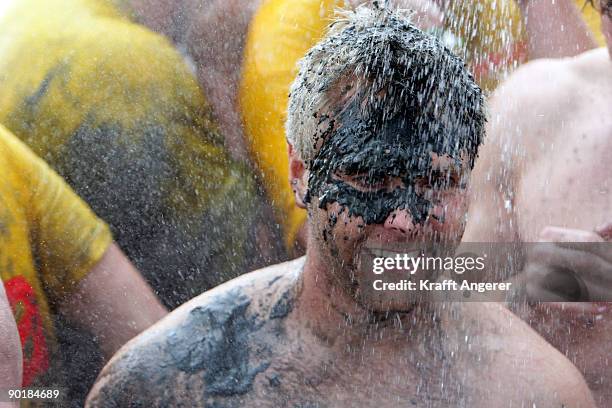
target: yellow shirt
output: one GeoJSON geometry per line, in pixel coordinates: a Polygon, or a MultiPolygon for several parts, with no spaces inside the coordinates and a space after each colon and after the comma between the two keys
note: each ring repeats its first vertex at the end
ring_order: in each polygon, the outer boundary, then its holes
{"type": "MultiPolygon", "coordinates": [[[[296,62],[324,35],[327,26],[332,19],[335,7],[342,5],[342,0],[266,0],[251,23],[245,51],[240,97],[241,109],[248,142],[253,156],[258,165],[266,188],[276,207],[279,221],[284,230],[286,244],[290,247],[306,216],[306,212],[296,207],[288,179],[288,164],[284,128],[289,87],[297,72],[296,62]]],[[[519,10],[513,1],[486,0],[481,2],[452,1],[450,9],[446,11],[448,24],[447,30],[455,34],[459,42],[456,49],[461,50],[480,84],[486,89],[491,90],[513,64],[524,59],[526,48],[521,30],[519,10]]],[[[583,12],[593,31],[599,32],[596,12],[588,6],[583,12]]],[[[575,0],[582,9],[583,0],[575,0]]]]}
{"type": "Polygon", "coordinates": [[[0,125],[0,230],[0,277],[4,283],[9,302],[14,312],[23,348],[23,386],[50,385],[55,381],[44,374],[55,364],[54,355],[57,351],[51,315],[58,302],[71,293],[77,284],[101,258],[111,243],[111,234],[106,224],[99,220],[81,199],[73,193],[63,180],[21,142],[0,125]]]}
{"type": "Polygon", "coordinates": [[[108,0],[19,0],[4,16],[0,24],[0,121],[55,169],[111,228],[117,242],[152,285],[166,305],[174,307],[213,286],[247,271],[254,254],[254,234],[259,207],[253,175],[242,165],[231,160],[211,119],[211,112],[192,71],[177,50],[163,37],[130,20],[126,12],[108,0]]]}

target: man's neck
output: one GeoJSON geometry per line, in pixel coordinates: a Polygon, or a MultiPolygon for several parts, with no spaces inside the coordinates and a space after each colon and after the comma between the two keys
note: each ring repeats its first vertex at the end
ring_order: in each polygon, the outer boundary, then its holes
{"type": "Polygon", "coordinates": [[[333,344],[358,346],[353,350],[368,349],[380,346],[388,348],[403,348],[413,341],[418,343],[421,339],[421,334],[429,336],[433,329],[439,329],[440,325],[434,305],[430,303],[423,303],[412,306],[404,312],[374,312],[361,305],[346,289],[341,287],[334,279],[328,265],[310,244],[302,274],[301,287],[296,307],[296,318],[302,326],[309,327],[314,335],[333,344]]]}

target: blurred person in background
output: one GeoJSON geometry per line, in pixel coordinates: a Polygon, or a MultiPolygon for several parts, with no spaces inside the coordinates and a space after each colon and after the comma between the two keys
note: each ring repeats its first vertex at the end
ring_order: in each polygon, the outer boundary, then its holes
{"type": "MultiPolygon", "coordinates": [[[[166,306],[175,307],[194,295],[239,274],[254,264],[268,261],[265,255],[275,256],[275,234],[265,228],[267,224],[255,181],[246,165],[231,159],[224,148],[224,137],[217,129],[208,103],[198,85],[188,61],[162,36],[133,21],[132,16],[121,1],[103,0],[19,0],[8,7],[0,23],[0,35],[4,42],[0,50],[0,121],[54,168],[111,228],[119,245],[152,285],[166,306]]],[[[160,7],[150,9],[151,13],[165,11],[160,7]]]]}
{"type": "MultiPolygon", "coordinates": [[[[125,2],[109,0],[21,0],[10,3],[0,19],[0,121],[64,178],[77,194],[109,225],[118,245],[148,281],[165,306],[174,308],[197,294],[255,267],[259,267],[283,257],[283,248],[249,165],[231,158],[224,145],[224,136],[218,131],[208,103],[187,60],[167,39],[135,21],[125,2]]],[[[101,368],[89,355],[99,355],[94,340],[79,328],[60,318],[58,334],[72,383],[85,393],[94,378],[83,372],[95,373],[101,368]]],[[[160,13],[167,11],[161,4],[147,12],[160,13]]],[[[71,204],[58,202],[58,208],[69,208],[71,204]]]]}
{"type": "MultiPolygon", "coordinates": [[[[162,317],[166,312],[147,284],[113,241],[109,229],[40,158],[36,157],[23,143],[4,128],[0,127],[0,274],[5,289],[0,292],[0,301],[8,300],[14,316],[13,323],[7,329],[13,329],[16,321],[23,351],[23,378],[14,386],[60,388],[63,399],[58,401],[62,406],[77,405],[69,388],[85,385],[96,373],[83,373],[78,365],[87,365],[88,360],[96,360],[96,355],[79,356],[56,341],[64,328],[56,324],[59,316],[93,333],[103,352],[100,363],[111,357],[120,346],[162,317]],[[63,364],[61,354],[73,359],[81,358],[86,360],[72,361],[72,367],[80,373],[73,384],[66,377],[72,375],[63,364]]],[[[0,337],[9,336],[6,343],[0,341],[0,350],[12,357],[20,349],[14,342],[10,331],[0,330],[0,337]]],[[[0,323],[6,324],[6,308],[0,306],[0,323]]],[[[2,376],[0,384],[7,379],[2,376]]]]}
{"type": "Polygon", "coordinates": [[[17,403],[9,403],[6,399],[8,395],[7,392],[10,389],[19,389],[22,384],[22,351],[19,336],[12,311],[7,299],[4,287],[0,279],[0,394],[0,408],[15,408],[20,405],[17,403]]]}
{"type": "Polygon", "coordinates": [[[601,28],[601,20],[598,12],[588,1],[578,0],[515,0],[520,12],[520,19],[525,46],[527,60],[534,60],[540,58],[557,58],[573,56],[605,44],[605,40],[601,28]]]}
{"type": "Polygon", "coordinates": [[[587,51],[573,57],[537,60],[521,66],[491,97],[488,136],[474,171],[472,201],[464,240],[471,242],[549,242],[554,244],[527,250],[520,260],[523,273],[514,279],[526,279],[529,298],[534,302],[528,309],[516,311],[547,340],[570,359],[584,375],[600,407],[609,407],[612,400],[612,358],[610,344],[612,337],[612,283],[612,245],[601,245],[612,240],[612,162],[609,154],[612,149],[612,2],[608,0],[593,2],[599,11],[607,46],[587,51]],[[556,300],[561,303],[539,303],[540,300],[556,300]],[[586,247],[585,242],[600,243],[586,247]],[[567,286],[569,272],[572,284],[567,286]]]}

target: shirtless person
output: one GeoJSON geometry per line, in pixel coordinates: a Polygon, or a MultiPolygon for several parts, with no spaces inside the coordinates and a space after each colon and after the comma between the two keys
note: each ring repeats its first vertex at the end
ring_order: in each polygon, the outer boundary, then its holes
{"type": "MultiPolygon", "coordinates": [[[[464,240],[483,242],[567,242],[563,245],[550,246],[548,254],[539,250],[526,260],[525,271],[543,275],[554,271],[556,265],[572,269],[579,274],[590,294],[600,294],[593,300],[610,300],[612,294],[602,293],[601,288],[611,289],[612,249],[598,254],[572,250],[568,242],[599,242],[610,239],[611,227],[601,227],[612,219],[612,162],[609,154],[612,148],[612,1],[602,0],[598,7],[602,15],[602,30],[606,36],[607,47],[586,52],[574,58],[534,61],[518,69],[492,97],[490,130],[474,172],[472,203],[464,240]]],[[[609,406],[612,399],[612,356],[609,349],[612,336],[612,304],[598,303],[535,304],[526,318],[548,341],[568,356],[583,373],[600,406],[609,406]]],[[[529,291],[542,294],[538,279],[529,291]]]]}
{"type": "Polygon", "coordinates": [[[456,246],[461,238],[467,203],[463,183],[468,177],[484,131],[483,96],[461,61],[434,39],[409,24],[404,16],[381,9],[360,8],[336,23],[329,34],[306,55],[292,89],[287,126],[291,173],[297,202],[308,208],[308,251],[306,257],[248,274],[220,286],[187,303],[123,348],[102,372],[87,401],[90,407],[166,406],[247,407],[395,407],[400,406],[445,407],[453,406],[482,407],[499,406],[592,407],[592,398],[576,368],[500,304],[412,302],[404,296],[372,297],[364,284],[370,277],[358,269],[361,250],[386,244],[456,246]]]}

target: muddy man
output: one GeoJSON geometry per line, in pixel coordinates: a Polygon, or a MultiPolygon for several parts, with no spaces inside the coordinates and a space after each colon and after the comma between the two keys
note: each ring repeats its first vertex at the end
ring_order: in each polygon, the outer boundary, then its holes
{"type": "Polygon", "coordinates": [[[499,303],[436,303],[396,295],[376,296],[367,288],[370,277],[358,267],[363,252],[389,244],[403,244],[407,250],[422,245],[453,247],[460,243],[467,206],[466,184],[484,132],[485,119],[482,93],[460,60],[434,38],[415,28],[404,14],[381,8],[360,7],[337,20],[329,34],[304,57],[291,91],[287,126],[291,174],[297,202],[308,209],[308,251],[305,257],[248,274],[220,286],[187,303],[127,345],[107,364],[88,398],[88,407],[170,406],[235,407],[489,407],[493,406],[592,407],[592,397],[583,379],[569,361],[499,303]]]}

